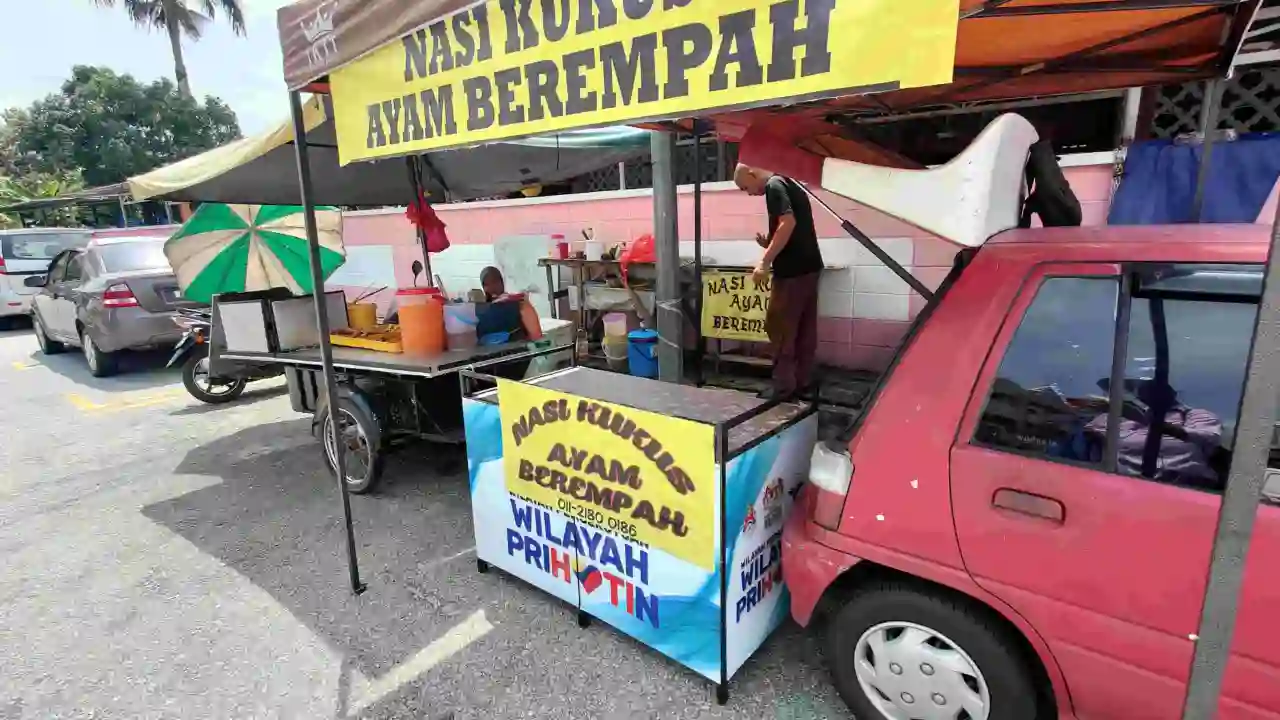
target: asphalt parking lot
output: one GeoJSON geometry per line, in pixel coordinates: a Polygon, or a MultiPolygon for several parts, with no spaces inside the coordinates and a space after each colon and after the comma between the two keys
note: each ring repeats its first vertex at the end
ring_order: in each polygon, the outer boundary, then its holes
{"type": "Polygon", "coordinates": [[[356,598],[347,589],[340,506],[306,418],[291,411],[281,382],[253,384],[240,402],[224,407],[203,406],[185,394],[176,372],[163,370],[164,355],[133,357],[119,378],[93,379],[78,354],[43,357],[28,329],[0,333],[0,607],[0,718],[235,718],[593,718],[849,718],[828,682],[815,632],[785,626],[736,677],[728,706],[716,706],[712,689],[704,680],[599,624],[579,630],[570,608],[500,573],[476,573],[464,462],[417,448],[393,456],[378,495],[353,498],[366,593],[356,598]]]}

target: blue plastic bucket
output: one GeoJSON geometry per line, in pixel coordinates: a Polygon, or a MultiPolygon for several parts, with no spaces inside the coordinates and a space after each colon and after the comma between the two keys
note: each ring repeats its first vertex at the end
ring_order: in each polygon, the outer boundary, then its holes
{"type": "Polygon", "coordinates": [[[637,377],[654,378],[658,377],[659,368],[657,354],[658,333],[654,330],[642,329],[628,332],[628,361],[630,374],[637,377]]]}

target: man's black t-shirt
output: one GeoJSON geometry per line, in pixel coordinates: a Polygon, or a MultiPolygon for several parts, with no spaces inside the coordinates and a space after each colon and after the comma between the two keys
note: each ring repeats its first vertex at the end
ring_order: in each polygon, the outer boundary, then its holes
{"type": "Polygon", "coordinates": [[[780,218],[787,214],[793,214],[796,224],[789,241],[772,263],[773,276],[783,279],[797,277],[821,271],[824,266],[814,227],[810,203],[806,192],[792,180],[775,174],[767,180],[765,192],[766,204],[769,217],[769,238],[776,231],[780,218]]]}

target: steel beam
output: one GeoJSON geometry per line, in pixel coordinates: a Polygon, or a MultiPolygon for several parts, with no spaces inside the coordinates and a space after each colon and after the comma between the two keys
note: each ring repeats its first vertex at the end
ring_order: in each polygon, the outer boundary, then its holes
{"type": "Polygon", "coordinates": [[[657,270],[656,317],[659,336],[658,352],[660,380],[679,383],[683,381],[683,315],[681,311],[680,263],[675,155],[676,135],[671,132],[651,132],[651,144],[653,187],[654,235],[656,250],[657,270]]]}
{"type": "Polygon", "coordinates": [[[1280,394],[1280,211],[1274,219],[1261,301],[1249,359],[1227,484],[1221,505],[1183,712],[1183,720],[1208,720],[1217,716],[1224,672],[1229,659],[1243,578],[1275,430],[1277,399],[1280,394]]]}
{"type": "Polygon", "coordinates": [[[334,433],[335,476],[340,489],[345,527],[350,587],[354,594],[360,594],[367,588],[360,578],[349,493],[345,477],[345,455],[343,444],[338,441],[339,426],[337,388],[329,335],[329,324],[326,304],[323,297],[324,285],[314,201],[302,106],[299,93],[292,90],[289,94],[295,138],[304,139],[295,145],[305,229],[308,242],[311,275],[320,343],[323,380],[326,392],[329,425],[334,433]]]}

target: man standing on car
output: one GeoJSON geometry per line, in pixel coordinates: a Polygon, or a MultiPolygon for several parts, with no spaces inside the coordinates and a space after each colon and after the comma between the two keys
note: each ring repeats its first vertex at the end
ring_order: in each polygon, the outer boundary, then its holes
{"type": "Polygon", "coordinates": [[[772,289],[766,324],[774,355],[773,388],[765,396],[774,399],[786,399],[811,389],[817,341],[817,323],[819,278],[824,265],[817,240],[808,195],[794,180],[740,163],[736,168],[734,180],[738,188],[753,196],[765,195],[769,224],[768,235],[756,234],[757,243],[765,249],[765,254],[752,272],[756,283],[764,281],[772,270],[772,289]]]}

